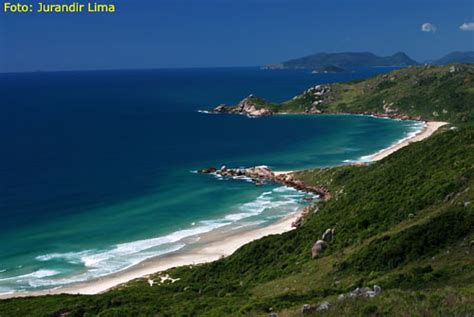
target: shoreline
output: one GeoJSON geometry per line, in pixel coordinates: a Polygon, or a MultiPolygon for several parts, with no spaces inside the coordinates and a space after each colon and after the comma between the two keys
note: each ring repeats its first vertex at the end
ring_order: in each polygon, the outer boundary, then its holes
{"type": "Polygon", "coordinates": [[[369,162],[373,162],[381,160],[402,148],[414,142],[421,141],[429,137],[441,127],[448,124],[448,122],[434,121],[424,121],[424,127],[418,132],[411,136],[409,136],[386,148],[378,152],[371,155],[367,156],[369,162]]]}
{"type": "MultiPolygon", "coordinates": [[[[258,228],[250,228],[234,231],[230,234],[221,228],[200,235],[198,246],[161,255],[144,261],[125,270],[99,278],[73,285],[46,290],[17,292],[8,294],[0,294],[0,300],[9,298],[61,294],[76,294],[91,295],[105,292],[133,280],[141,278],[146,279],[151,275],[175,267],[187,265],[193,265],[211,262],[230,255],[245,244],[269,235],[280,234],[294,229],[291,224],[301,217],[304,209],[290,214],[269,226],[258,228]]],[[[367,162],[379,161],[411,143],[426,139],[441,127],[449,123],[434,121],[424,121],[424,127],[417,132],[378,152],[367,156],[367,162]]],[[[289,174],[296,171],[274,171],[275,176],[289,174]]]]}
{"type": "MultiPolygon", "coordinates": [[[[149,284],[150,283],[149,276],[156,274],[171,268],[181,266],[202,264],[215,261],[232,254],[238,249],[248,243],[259,239],[269,235],[280,234],[296,229],[291,225],[301,214],[303,210],[299,210],[288,215],[269,226],[244,230],[236,230],[230,235],[221,228],[202,234],[199,244],[203,244],[194,248],[186,250],[181,250],[159,256],[146,260],[123,271],[117,272],[104,277],[73,285],[53,289],[37,291],[26,291],[0,295],[0,300],[4,299],[22,297],[65,294],[78,295],[92,295],[102,293],[136,279],[147,279],[149,284]]],[[[156,284],[160,278],[166,279],[165,275],[158,276],[151,284],[156,284]]]]}

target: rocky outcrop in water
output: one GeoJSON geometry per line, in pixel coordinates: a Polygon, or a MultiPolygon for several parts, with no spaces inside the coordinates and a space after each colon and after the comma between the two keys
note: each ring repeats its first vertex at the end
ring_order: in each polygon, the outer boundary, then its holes
{"type": "Polygon", "coordinates": [[[316,194],[324,201],[328,200],[332,197],[330,192],[325,188],[321,186],[313,186],[304,184],[302,181],[296,179],[289,173],[276,173],[266,166],[261,166],[246,168],[227,168],[226,166],[222,166],[219,170],[211,167],[200,170],[199,173],[206,174],[215,174],[224,177],[246,177],[252,179],[256,185],[262,185],[267,181],[274,182],[306,192],[316,194]]]}
{"type": "Polygon", "coordinates": [[[245,115],[251,117],[256,117],[269,116],[273,114],[272,111],[263,107],[259,103],[260,99],[251,95],[244,99],[235,106],[230,106],[222,104],[214,108],[211,112],[214,113],[225,113],[245,115]]]}

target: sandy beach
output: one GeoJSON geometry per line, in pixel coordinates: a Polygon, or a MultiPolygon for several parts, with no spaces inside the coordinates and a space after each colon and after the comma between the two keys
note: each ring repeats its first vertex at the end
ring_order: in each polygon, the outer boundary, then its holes
{"type": "Polygon", "coordinates": [[[236,230],[229,234],[223,230],[216,230],[201,235],[198,243],[189,250],[182,250],[165,255],[150,259],[128,269],[105,277],[74,285],[49,290],[29,292],[19,292],[12,294],[0,295],[0,299],[15,297],[38,296],[52,294],[95,294],[100,293],[137,278],[146,278],[150,275],[173,267],[211,262],[230,255],[242,246],[250,242],[272,234],[280,234],[294,229],[291,225],[299,216],[301,212],[296,212],[271,225],[266,227],[240,231],[236,230]]]}
{"type": "MultiPolygon", "coordinates": [[[[250,242],[272,234],[280,234],[293,229],[291,225],[299,216],[300,212],[296,212],[269,226],[261,228],[245,229],[228,231],[220,229],[216,230],[200,235],[198,242],[191,243],[189,248],[147,260],[126,270],[101,278],[78,284],[50,290],[31,292],[19,292],[11,294],[0,295],[0,299],[13,297],[34,296],[65,293],[70,294],[95,294],[103,292],[134,279],[140,278],[144,278],[148,279],[149,275],[174,267],[186,265],[192,265],[214,261],[230,255],[242,246],[250,242]]],[[[368,157],[368,161],[377,161],[382,159],[413,142],[420,141],[430,136],[440,127],[447,124],[446,122],[426,122],[424,128],[418,133],[373,155],[368,157]]],[[[290,173],[293,171],[279,171],[274,174],[285,174],[290,173]]]]}
{"type": "Polygon", "coordinates": [[[373,155],[369,156],[369,161],[377,161],[381,160],[386,157],[398,150],[410,144],[411,143],[423,140],[430,136],[437,130],[441,127],[447,124],[447,122],[429,121],[425,122],[425,126],[420,132],[413,136],[404,140],[401,142],[393,145],[373,155]]]}

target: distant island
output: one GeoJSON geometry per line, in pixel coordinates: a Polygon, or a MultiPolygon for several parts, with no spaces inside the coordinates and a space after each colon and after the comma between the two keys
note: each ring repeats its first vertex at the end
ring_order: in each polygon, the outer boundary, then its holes
{"type": "Polygon", "coordinates": [[[444,65],[453,63],[457,63],[474,64],[474,51],[455,51],[457,52],[452,52],[439,59],[434,61],[433,64],[444,65]]]}
{"type": "MultiPolygon", "coordinates": [[[[262,69],[311,69],[318,73],[325,73],[338,72],[345,69],[360,67],[404,67],[421,64],[402,52],[396,53],[390,56],[378,56],[369,52],[351,52],[329,53],[322,52],[286,61],[281,63],[265,65],[262,69]]],[[[474,52],[470,51],[458,52],[452,52],[438,59],[430,61],[428,64],[444,65],[455,63],[474,64],[474,52]]]]}
{"type": "Polygon", "coordinates": [[[307,56],[286,61],[279,64],[275,64],[266,66],[263,68],[270,69],[317,69],[330,66],[342,68],[365,67],[390,66],[399,66],[399,67],[412,65],[416,65],[418,63],[402,52],[397,53],[391,56],[378,56],[372,53],[366,52],[343,52],[341,53],[319,53],[307,56]]]}

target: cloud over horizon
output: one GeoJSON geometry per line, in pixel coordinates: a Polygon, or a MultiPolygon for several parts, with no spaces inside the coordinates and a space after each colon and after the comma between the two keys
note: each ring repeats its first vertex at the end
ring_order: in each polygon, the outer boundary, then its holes
{"type": "Polygon", "coordinates": [[[437,28],[434,24],[428,22],[423,24],[422,23],[421,30],[421,31],[426,32],[434,32],[432,33],[436,32],[437,28]]]}
{"type": "Polygon", "coordinates": [[[474,22],[469,22],[467,23],[463,23],[460,27],[459,26],[460,30],[465,31],[474,31],[474,22]]]}

